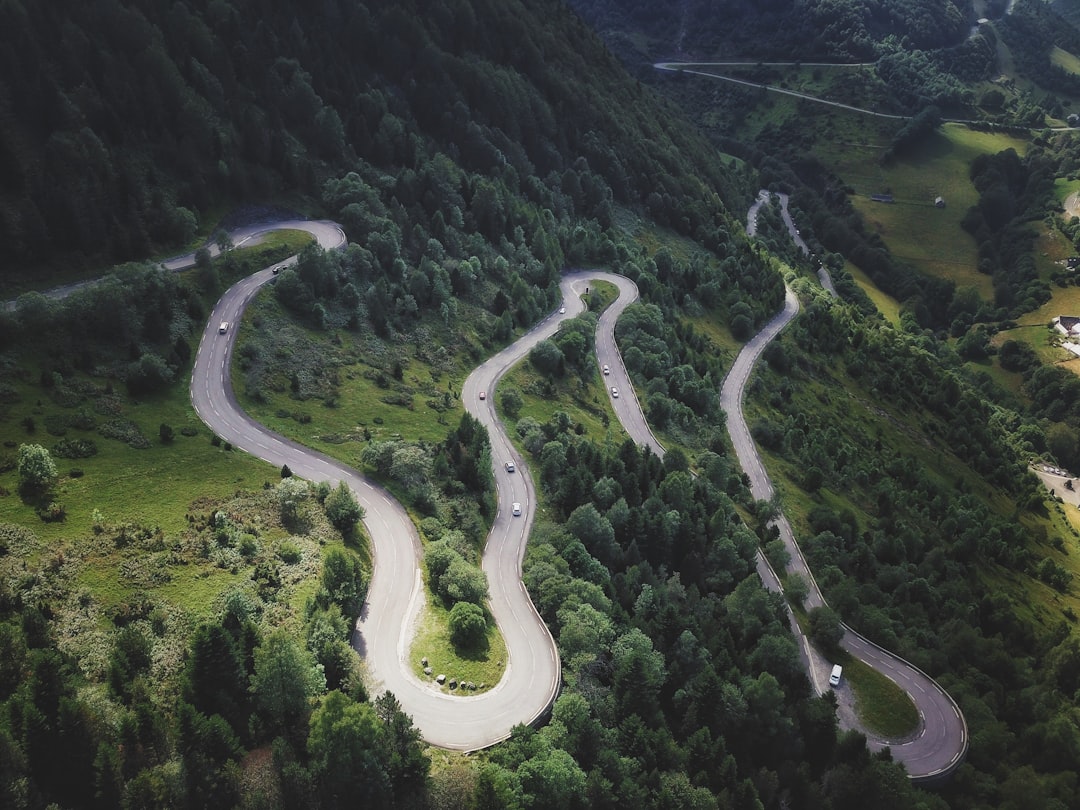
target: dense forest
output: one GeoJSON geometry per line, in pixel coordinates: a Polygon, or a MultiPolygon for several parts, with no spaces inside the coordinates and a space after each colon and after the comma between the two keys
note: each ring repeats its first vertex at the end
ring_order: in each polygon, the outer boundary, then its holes
{"type": "Polygon", "coordinates": [[[604,201],[637,202],[654,193],[660,206],[671,206],[673,225],[690,231],[715,225],[716,199],[732,186],[707,159],[696,176],[676,169],[684,154],[705,152],[703,144],[668,115],[653,115],[658,103],[621,73],[615,60],[557,0],[533,3],[528,11],[501,3],[459,2],[382,5],[326,1],[312,25],[274,2],[239,9],[226,2],[108,2],[92,7],[9,2],[0,11],[3,63],[0,98],[0,230],[17,266],[142,258],[150,251],[185,244],[223,202],[317,195],[326,179],[350,167],[358,155],[382,171],[417,172],[428,139],[446,143],[451,158],[462,166],[538,193],[533,177],[551,189],[554,179],[584,217],[601,216],[604,201]],[[581,177],[561,177],[580,159],[605,180],[600,189],[579,188],[581,177]]]}
{"type": "Polygon", "coordinates": [[[649,45],[644,57],[652,61],[670,58],[711,59],[824,59],[830,61],[867,60],[879,55],[882,41],[891,36],[900,41],[906,50],[936,49],[961,43],[975,17],[969,0],[930,0],[806,2],[795,0],[693,0],[672,5],[644,2],[616,2],[612,0],[571,0],[571,5],[606,38],[622,42],[617,52],[624,57],[632,53],[631,37],[616,36],[633,29],[647,33],[649,45]]]}

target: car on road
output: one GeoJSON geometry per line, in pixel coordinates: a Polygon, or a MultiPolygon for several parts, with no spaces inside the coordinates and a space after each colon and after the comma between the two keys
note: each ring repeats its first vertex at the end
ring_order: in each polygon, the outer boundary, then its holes
{"type": "Polygon", "coordinates": [[[277,276],[280,272],[281,268],[280,266],[275,266],[272,270],[272,274],[277,276]]]}
{"type": "Polygon", "coordinates": [[[613,398],[618,398],[619,396],[619,392],[617,387],[612,387],[611,390],[611,394],[613,398]]]}
{"type": "Polygon", "coordinates": [[[220,323],[218,333],[223,334],[227,333],[229,326],[229,321],[224,321],[220,323]]]}
{"type": "Polygon", "coordinates": [[[610,375],[610,367],[608,364],[604,364],[602,368],[603,373],[605,376],[610,375]]]}
{"type": "Polygon", "coordinates": [[[508,461],[503,465],[508,473],[513,473],[515,470],[515,466],[512,461],[508,461]]]}
{"type": "Polygon", "coordinates": [[[520,516],[522,513],[522,508],[520,502],[514,502],[512,505],[512,514],[515,516],[520,516]]]}
{"type": "Polygon", "coordinates": [[[842,666],[838,664],[833,667],[829,680],[830,687],[836,687],[840,684],[842,676],[842,666]]]}
{"type": "Polygon", "coordinates": [[[559,310],[559,314],[565,314],[566,310],[565,306],[561,306],[559,310]]]}
{"type": "Polygon", "coordinates": [[[486,398],[486,392],[484,391],[480,391],[479,394],[479,399],[481,400],[485,400],[486,398]]]}

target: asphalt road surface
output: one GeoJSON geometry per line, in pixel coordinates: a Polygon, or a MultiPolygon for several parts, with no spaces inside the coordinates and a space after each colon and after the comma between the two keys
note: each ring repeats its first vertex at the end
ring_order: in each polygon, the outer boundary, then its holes
{"type": "MultiPolygon", "coordinates": [[[[237,404],[228,375],[236,328],[219,335],[218,324],[225,320],[235,325],[258,288],[274,277],[270,267],[234,285],[221,298],[210,317],[196,359],[191,388],[192,401],[201,418],[225,440],[277,466],[287,463],[296,475],[315,481],[347,481],[367,513],[365,522],[373,543],[374,570],[367,600],[356,628],[355,643],[366,661],[377,690],[392,690],[429,743],[450,749],[475,750],[505,739],[515,724],[533,722],[548,710],[559,688],[560,665],[554,641],[535,610],[521,581],[521,563],[535,512],[536,492],[527,468],[515,452],[495,411],[497,381],[539,342],[555,334],[561,321],[579,314],[584,306],[580,297],[589,282],[602,279],[617,285],[620,298],[601,316],[596,339],[597,363],[611,368],[605,383],[613,410],[629,434],[661,455],[665,452],[647,425],[614,339],[614,327],[621,312],[638,297],[635,285],[624,277],[587,271],[567,274],[562,283],[565,312],[550,315],[527,334],[476,369],[462,387],[464,407],[485,425],[491,438],[499,508],[482,559],[491,590],[490,607],[507,644],[508,658],[504,677],[493,689],[479,694],[451,695],[414,675],[409,655],[414,623],[423,604],[419,537],[406,512],[389,494],[343,464],[279,436],[247,417],[237,404]],[[522,515],[511,515],[510,503],[521,503],[522,515]],[[506,472],[504,462],[514,461],[516,472],[506,472]],[[623,392],[619,399],[610,396],[613,385],[623,392]]],[[[914,779],[926,779],[949,772],[966,752],[966,725],[951,699],[927,676],[848,629],[843,642],[846,649],[892,678],[913,696],[922,720],[918,734],[911,740],[886,741],[914,779]]],[[[735,448],[757,498],[770,498],[773,491],[741,413],[744,386],[762,350],[798,312],[798,301],[788,289],[784,309],[740,351],[721,392],[735,448]]],[[[824,603],[785,518],[777,518],[781,534],[792,550],[793,564],[811,585],[808,607],[824,603]]],[[[296,227],[313,232],[325,248],[341,247],[345,238],[334,224],[292,222],[279,227],[296,227]]],[[[759,554],[759,571],[767,585],[779,589],[777,578],[759,554]]],[[[768,199],[762,195],[753,213],[768,199]]]]}
{"type": "MultiPolygon", "coordinates": [[[[236,284],[222,296],[209,319],[197,354],[190,393],[199,416],[226,441],[277,466],[287,464],[296,476],[315,481],[346,481],[366,511],[365,524],[372,538],[374,572],[353,642],[365,659],[376,691],[392,690],[429,744],[470,751],[504,740],[516,724],[533,722],[548,710],[560,686],[560,664],[554,640],[536,612],[521,580],[521,563],[535,512],[535,490],[527,467],[517,455],[495,413],[496,386],[501,376],[542,340],[555,334],[561,321],[579,314],[585,307],[579,295],[596,274],[572,273],[562,280],[565,312],[552,314],[516,342],[482,364],[466,380],[461,391],[465,407],[489,429],[499,508],[481,562],[490,582],[490,608],[507,645],[508,657],[503,679],[490,690],[477,694],[450,694],[414,674],[414,661],[409,660],[414,624],[425,599],[419,567],[420,545],[415,526],[397,501],[349,467],[267,430],[242,412],[232,391],[229,374],[236,328],[248,303],[261,286],[274,277],[269,267],[236,284]],[[520,517],[510,514],[513,502],[523,505],[520,517]],[[232,324],[225,334],[219,334],[218,325],[225,320],[232,324]],[[517,470],[509,474],[503,464],[512,460],[517,470]]],[[[625,278],[603,275],[620,288],[620,297],[607,312],[600,341],[608,354],[597,355],[612,366],[614,383],[627,388],[627,402],[637,402],[614,344],[614,320],[637,295],[636,287],[625,278]]],[[[334,228],[318,228],[316,235],[327,248],[340,245],[334,228]]]]}
{"type": "MultiPolygon", "coordinates": [[[[854,656],[888,677],[908,693],[919,712],[920,722],[916,733],[908,738],[896,740],[883,739],[866,731],[868,742],[874,748],[890,747],[894,759],[904,764],[913,780],[927,782],[944,778],[961,763],[969,745],[966,722],[954,701],[935,681],[909,663],[881,648],[845,625],[841,646],[854,656]]],[[[728,416],[728,429],[740,464],[749,477],[753,498],[760,500],[772,499],[774,490],[750,434],[742,409],[745,386],[762,351],[798,313],[798,300],[787,286],[784,307],[769,323],[742,348],[724,381],[721,392],[721,404],[728,416]]],[[[780,513],[774,522],[791,556],[790,571],[800,574],[810,587],[804,605],[809,609],[826,604],[787,519],[780,513]]],[[[780,195],[783,218],[790,234],[802,251],[808,251],[788,213],[786,195],[780,195]]],[[[768,198],[768,192],[762,191],[748,213],[747,233],[752,236],[756,231],[756,215],[768,198]]],[[[819,679],[812,670],[811,679],[820,692],[819,679]]],[[[778,589],[770,584],[770,577],[762,574],[767,587],[778,589]]],[[[840,690],[850,688],[843,682],[840,690]]]]}
{"type": "MultiPolygon", "coordinates": [[[[520,579],[520,565],[535,500],[527,471],[519,464],[517,473],[506,474],[502,463],[512,456],[504,433],[491,431],[500,505],[483,560],[491,588],[491,609],[507,643],[508,655],[503,680],[485,693],[452,695],[413,675],[413,662],[408,659],[415,620],[425,600],[419,566],[420,544],[416,528],[401,505],[385,491],[347,466],[274,433],[244,414],[232,392],[229,371],[236,329],[218,334],[220,322],[238,323],[247,304],[262,285],[274,277],[270,267],[236,284],[221,297],[210,317],[197,354],[191,385],[191,399],[201,418],[226,441],[277,466],[288,464],[295,475],[314,481],[346,481],[366,511],[365,524],[372,539],[374,569],[368,595],[353,641],[365,660],[376,691],[392,690],[429,744],[468,751],[488,746],[508,736],[514,725],[533,721],[548,709],[559,687],[560,667],[554,642],[532,605],[520,579]],[[525,507],[522,517],[511,517],[509,504],[516,499],[525,507]]],[[[568,315],[550,317],[511,347],[476,370],[466,382],[463,395],[467,408],[492,427],[494,416],[477,397],[480,390],[494,389],[494,380],[541,339],[555,332],[560,317],[571,317],[574,301],[567,301],[568,315]]],[[[340,245],[337,227],[292,223],[280,227],[297,227],[314,232],[324,248],[340,245]]]]}

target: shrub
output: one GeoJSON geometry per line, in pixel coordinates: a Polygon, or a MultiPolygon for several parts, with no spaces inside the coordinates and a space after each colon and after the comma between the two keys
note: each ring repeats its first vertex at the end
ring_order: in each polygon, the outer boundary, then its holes
{"type": "Polygon", "coordinates": [[[62,503],[58,501],[52,501],[45,505],[40,506],[35,510],[41,520],[47,523],[58,522],[65,520],[66,516],[66,510],[62,503]]]}
{"type": "Polygon", "coordinates": [[[338,485],[325,499],[324,507],[327,517],[334,526],[344,534],[349,534],[354,530],[357,522],[364,517],[364,511],[345,482],[341,481],[338,485]]]}
{"type": "Polygon", "coordinates": [[[97,454],[98,450],[95,441],[88,439],[77,439],[64,439],[54,445],[52,449],[53,454],[58,457],[71,459],[88,458],[97,454]]]}
{"type": "Polygon", "coordinates": [[[112,418],[98,427],[98,431],[102,436],[119,440],[124,442],[134,449],[146,449],[150,447],[150,442],[141,432],[138,426],[132,420],[121,418],[112,418]]]}
{"type": "Polygon", "coordinates": [[[55,482],[58,474],[56,466],[47,449],[40,445],[33,444],[20,446],[17,463],[21,488],[32,490],[45,490],[55,482]]]}
{"type": "Polygon", "coordinates": [[[277,555],[284,563],[292,565],[299,563],[302,557],[301,549],[291,541],[285,540],[280,543],[277,550],[277,555]]]}
{"type": "Polygon", "coordinates": [[[456,603],[450,611],[449,624],[452,642],[457,646],[466,647],[476,647],[483,641],[486,629],[486,621],[483,609],[474,603],[464,601],[456,603]]]}

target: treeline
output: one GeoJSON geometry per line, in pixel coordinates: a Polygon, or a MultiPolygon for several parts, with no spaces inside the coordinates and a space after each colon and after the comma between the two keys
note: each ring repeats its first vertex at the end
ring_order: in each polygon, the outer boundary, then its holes
{"type": "MultiPolygon", "coordinates": [[[[1051,50],[1056,45],[1074,54],[1080,53],[1080,33],[1057,14],[1052,5],[1024,0],[1018,0],[1014,13],[1002,18],[998,26],[1003,41],[1009,48],[1018,71],[1021,75],[1047,91],[1069,97],[1080,97],[1080,77],[1051,61],[1051,50]]],[[[1047,99],[1047,107],[1054,106],[1052,99],[1047,99]]],[[[1056,110],[1056,117],[1061,117],[1061,110],[1056,110]]]]}
{"type": "MultiPolygon", "coordinates": [[[[828,3],[802,3],[791,0],[699,0],[671,5],[660,5],[639,0],[618,3],[613,0],[570,0],[570,4],[598,31],[606,32],[613,45],[628,56],[632,54],[629,33],[645,33],[651,46],[646,58],[651,61],[685,55],[703,59],[711,57],[784,60],[820,57],[839,61],[872,59],[879,55],[882,41],[892,38],[905,50],[937,49],[961,43],[973,18],[971,4],[962,0],[898,0],[840,0],[828,3]]],[[[640,61],[640,55],[628,61],[640,61]]]]}
{"type": "Polygon", "coordinates": [[[435,143],[460,166],[536,196],[557,188],[578,158],[585,159],[602,182],[571,182],[557,193],[573,201],[577,216],[600,216],[608,203],[638,205],[655,192],[673,226],[687,232],[714,225],[727,182],[703,141],[679,124],[656,98],[629,80],[591,32],[553,0],[511,4],[461,0],[416,6],[331,2],[313,19],[266,1],[240,8],[225,3],[108,0],[103,6],[70,8],[13,1],[0,10],[4,82],[0,105],[0,230],[17,266],[58,260],[101,261],[141,258],[157,246],[186,243],[221,199],[262,201],[283,191],[317,197],[326,178],[351,168],[358,155],[407,184],[435,143]]]}
{"type": "Polygon", "coordinates": [[[980,155],[971,164],[970,177],[979,194],[978,203],[967,211],[961,224],[976,240],[978,247],[978,270],[993,277],[995,306],[999,309],[999,320],[1036,309],[1050,299],[1049,285],[1039,276],[1032,253],[1035,234],[1028,223],[1038,220],[1060,206],[1053,197],[1056,162],[1037,147],[1031,149],[1022,160],[1012,149],[993,155],[980,155]]]}

